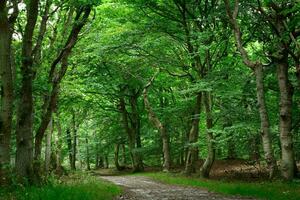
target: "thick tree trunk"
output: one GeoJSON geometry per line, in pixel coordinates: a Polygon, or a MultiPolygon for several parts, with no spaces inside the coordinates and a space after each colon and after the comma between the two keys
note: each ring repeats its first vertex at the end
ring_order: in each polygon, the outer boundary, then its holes
{"type": "Polygon", "coordinates": [[[121,144],[122,154],[122,166],[126,167],[127,162],[126,161],[126,151],[125,144],[121,144]]]}
{"type": "Polygon", "coordinates": [[[259,110],[261,126],[261,134],[263,146],[264,154],[265,154],[265,158],[269,172],[269,178],[273,178],[275,175],[277,170],[277,166],[273,151],[272,144],[270,126],[269,118],[265,101],[264,80],[263,82],[264,77],[263,72],[263,66],[261,65],[257,65],[255,69],[256,82],[257,96],[259,110]]]}
{"type": "Polygon", "coordinates": [[[114,147],[114,160],[115,166],[117,170],[121,170],[121,168],[119,164],[119,152],[120,144],[115,144],[114,147]]]}
{"type": "Polygon", "coordinates": [[[197,94],[194,112],[193,114],[194,114],[192,121],[192,125],[188,136],[188,141],[189,145],[186,159],[185,168],[185,174],[189,175],[196,172],[196,161],[198,157],[198,150],[197,152],[198,147],[194,144],[198,141],[199,131],[199,125],[201,109],[202,95],[202,93],[198,93],[200,94],[197,94]]]}
{"type": "Polygon", "coordinates": [[[32,40],[38,14],[39,0],[32,0],[27,3],[27,21],[23,38],[22,53],[22,59],[21,72],[22,76],[21,85],[20,100],[18,106],[17,120],[16,135],[17,144],[16,157],[16,173],[19,181],[22,182],[26,181],[33,182],[33,134],[32,130],[33,126],[33,103],[32,84],[34,73],[33,68],[32,45],[32,40]]]}
{"type": "Polygon", "coordinates": [[[281,156],[281,172],[284,179],[288,180],[292,180],[294,177],[294,157],[293,142],[291,130],[292,128],[292,101],[293,89],[288,77],[288,58],[287,53],[282,54],[282,58],[277,61],[277,74],[280,92],[280,117],[279,128],[280,132],[281,150],[282,155],[281,156]]]}
{"type": "Polygon", "coordinates": [[[133,172],[135,172],[144,171],[143,163],[141,158],[139,152],[136,151],[136,130],[132,130],[135,128],[133,127],[129,128],[128,114],[126,108],[125,101],[124,97],[121,97],[120,100],[120,108],[119,106],[120,111],[122,114],[122,120],[124,128],[128,136],[129,149],[132,162],[133,172]]]}
{"type": "Polygon", "coordinates": [[[48,131],[46,139],[46,143],[45,156],[45,172],[47,175],[50,169],[51,152],[51,145],[53,130],[53,119],[51,119],[49,124],[48,127],[48,131]]]}
{"type": "Polygon", "coordinates": [[[90,160],[89,145],[88,139],[86,136],[86,160],[87,170],[91,170],[90,165],[90,160]]]}
{"type": "Polygon", "coordinates": [[[12,127],[13,103],[13,86],[12,69],[11,65],[12,61],[11,54],[11,36],[10,25],[8,19],[8,11],[6,7],[7,1],[5,0],[0,2],[0,63],[1,93],[0,129],[0,185],[9,182],[9,175],[8,171],[10,167],[10,147],[12,127]]]}
{"type": "Polygon", "coordinates": [[[206,178],[208,178],[213,164],[215,159],[215,146],[214,141],[213,134],[210,129],[213,127],[212,110],[212,98],[210,93],[208,92],[206,92],[204,96],[204,102],[206,113],[206,122],[207,134],[208,150],[208,154],[206,159],[203,165],[200,170],[200,176],[206,178]]]}

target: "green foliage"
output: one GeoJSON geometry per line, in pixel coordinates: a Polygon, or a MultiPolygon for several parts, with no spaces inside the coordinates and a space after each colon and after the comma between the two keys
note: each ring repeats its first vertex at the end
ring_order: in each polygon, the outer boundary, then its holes
{"type": "Polygon", "coordinates": [[[100,200],[98,199],[108,200],[112,199],[121,192],[121,189],[118,187],[94,177],[92,177],[86,174],[76,174],[78,175],[73,175],[66,180],[60,181],[56,181],[40,187],[32,186],[25,187],[21,186],[17,186],[5,189],[6,188],[0,188],[0,193],[1,199],[6,200],[12,199],[21,200],[41,200],[39,199],[48,200],[64,199],[67,200],[83,200],[81,199],[90,200],[100,200]]]}

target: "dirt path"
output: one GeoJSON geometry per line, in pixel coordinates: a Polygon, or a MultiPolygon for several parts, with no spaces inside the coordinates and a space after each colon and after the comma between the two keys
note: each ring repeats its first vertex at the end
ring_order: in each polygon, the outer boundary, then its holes
{"type": "Polygon", "coordinates": [[[115,184],[121,186],[126,189],[124,194],[117,198],[117,200],[243,200],[247,198],[235,197],[225,197],[218,194],[212,193],[205,190],[191,187],[185,187],[169,185],[163,184],[152,180],[146,177],[138,176],[101,176],[101,178],[114,183],[115,184]]]}

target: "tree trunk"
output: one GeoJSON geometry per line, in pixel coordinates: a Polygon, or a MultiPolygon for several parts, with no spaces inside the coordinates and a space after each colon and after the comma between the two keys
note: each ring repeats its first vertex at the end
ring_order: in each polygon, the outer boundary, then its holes
{"type": "Polygon", "coordinates": [[[21,72],[22,76],[21,85],[20,100],[18,106],[17,120],[16,133],[17,146],[16,155],[16,173],[19,181],[22,182],[26,181],[33,182],[33,134],[32,130],[33,126],[33,101],[32,84],[34,73],[33,68],[32,45],[32,40],[38,14],[39,0],[32,0],[27,3],[27,21],[23,38],[22,51],[22,59],[21,72]]]}
{"type": "Polygon", "coordinates": [[[186,159],[185,168],[185,174],[189,175],[196,172],[196,161],[198,157],[198,150],[197,152],[198,147],[194,144],[198,141],[199,131],[199,125],[201,109],[202,94],[200,93],[198,94],[197,94],[195,106],[194,115],[192,120],[192,124],[188,137],[188,141],[189,145],[186,159]]]}
{"type": "Polygon", "coordinates": [[[88,139],[86,136],[86,160],[87,170],[91,170],[90,165],[90,159],[89,146],[88,139]]]}
{"type": "Polygon", "coordinates": [[[124,97],[121,97],[120,100],[120,108],[119,106],[120,111],[122,114],[122,120],[124,128],[128,136],[129,149],[132,162],[133,172],[145,171],[144,170],[143,163],[141,158],[139,154],[136,150],[136,135],[135,137],[136,131],[129,127],[128,114],[126,108],[125,101],[124,97]]]}
{"type": "Polygon", "coordinates": [[[62,144],[62,130],[59,117],[57,113],[57,117],[55,121],[56,122],[57,130],[56,147],[56,172],[58,175],[62,175],[63,174],[63,170],[61,169],[63,169],[61,165],[62,157],[61,158],[62,144]]]}
{"type": "Polygon", "coordinates": [[[104,160],[102,155],[101,157],[100,155],[99,160],[98,168],[104,168],[104,160]]]}
{"type": "Polygon", "coordinates": [[[121,170],[119,163],[119,150],[120,144],[115,144],[114,149],[114,160],[116,169],[119,171],[121,170]]]}
{"type": "Polygon", "coordinates": [[[284,179],[288,180],[292,180],[294,177],[294,158],[293,143],[291,130],[292,128],[292,101],[293,89],[288,77],[288,57],[285,51],[281,59],[278,59],[277,63],[277,74],[280,92],[280,117],[279,128],[280,132],[281,150],[282,155],[281,156],[281,172],[284,179]]]}
{"type": "Polygon", "coordinates": [[[13,80],[11,62],[12,64],[11,49],[11,33],[7,10],[6,6],[7,2],[6,0],[0,2],[0,62],[1,94],[0,129],[0,185],[8,183],[9,179],[10,157],[10,147],[12,127],[13,105],[13,80]]]}
{"type": "Polygon", "coordinates": [[[255,69],[256,82],[257,96],[259,112],[260,116],[261,128],[261,134],[265,158],[269,172],[269,178],[273,178],[275,175],[277,170],[277,166],[273,151],[272,144],[270,126],[269,118],[265,101],[264,81],[262,80],[264,79],[263,74],[263,66],[261,65],[257,65],[255,69]]]}
{"type": "Polygon", "coordinates": [[[139,92],[136,92],[133,88],[129,101],[130,101],[131,109],[132,111],[130,120],[132,135],[132,140],[131,142],[135,149],[133,152],[133,158],[135,161],[134,172],[143,171],[144,171],[143,160],[142,155],[140,151],[142,147],[141,139],[140,126],[140,118],[138,108],[138,102],[139,92]]]}
{"type": "Polygon", "coordinates": [[[215,151],[213,134],[210,129],[213,127],[212,110],[212,98],[210,93],[208,92],[206,92],[204,96],[204,102],[206,113],[206,122],[207,134],[208,150],[208,154],[206,159],[203,165],[200,170],[200,176],[206,178],[208,178],[213,164],[215,159],[215,151]]]}
{"type": "Polygon", "coordinates": [[[48,127],[49,128],[46,139],[46,143],[45,156],[45,173],[48,174],[50,167],[51,151],[51,143],[53,131],[53,119],[51,119],[49,124],[48,127]]]}
{"type": "Polygon", "coordinates": [[[125,144],[123,144],[121,145],[122,151],[122,166],[126,167],[127,162],[126,161],[126,151],[125,144]]]}
{"type": "Polygon", "coordinates": [[[99,169],[100,167],[100,160],[99,149],[99,145],[96,141],[96,148],[95,146],[96,150],[95,165],[95,169],[99,169]]]}
{"type": "MultiPolygon", "coordinates": [[[[62,80],[68,68],[68,59],[71,53],[72,48],[74,47],[77,41],[79,33],[85,24],[87,20],[91,10],[90,6],[84,9],[80,9],[77,13],[75,18],[76,22],[73,26],[68,38],[67,42],[58,55],[54,60],[51,65],[48,78],[49,78],[48,83],[52,85],[52,89],[49,94],[45,96],[43,105],[45,108],[40,125],[37,131],[35,138],[35,154],[34,158],[35,162],[35,168],[34,166],[35,171],[39,171],[40,165],[39,159],[40,160],[42,140],[44,136],[47,127],[51,118],[52,114],[55,109],[61,80],[62,80]],[[57,66],[59,62],[61,62],[61,66],[55,75],[57,66]],[[80,18],[82,14],[82,19],[80,18]]],[[[37,44],[34,50],[36,62],[38,63],[40,56],[41,43],[43,39],[46,27],[47,17],[48,19],[48,14],[51,3],[51,1],[47,0],[43,18],[42,19],[40,32],[37,44]]]]}
{"type": "Polygon", "coordinates": [[[71,170],[75,170],[73,167],[72,162],[73,164],[72,158],[73,160],[72,151],[72,141],[71,132],[69,128],[68,128],[66,132],[66,136],[68,149],[69,161],[71,170]]]}
{"type": "Polygon", "coordinates": [[[107,153],[106,155],[105,153],[104,158],[105,163],[104,168],[108,169],[109,167],[109,161],[107,153]]]}
{"type": "Polygon", "coordinates": [[[72,157],[71,168],[72,170],[76,170],[76,161],[77,145],[77,128],[75,118],[75,113],[73,113],[72,122],[73,137],[72,148],[72,157]]]}
{"type": "Polygon", "coordinates": [[[153,82],[156,75],[156,73],[145,87],[143,91],[143,94],[145,107],[148,113],[148,117],[151,123],[159,130],[163,145],[163,155],[164,159],[163,166],[163,171],[169,171],[171,167],[170,145],[169,137],[165,125],[161,123],[161,122],[156,115],[153,110],[149,101],[148,96],[148,89],[151,85],[153,82]]]}

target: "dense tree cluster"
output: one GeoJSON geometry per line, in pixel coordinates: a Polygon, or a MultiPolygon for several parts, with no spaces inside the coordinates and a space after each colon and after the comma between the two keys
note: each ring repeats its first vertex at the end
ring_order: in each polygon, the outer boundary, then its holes
{"type": "Polygon", "coordinates": [[[79,167],[94,168],[108,167],[111,160],[118,171],[130,166],[135,172],[144,170],[145,166],[160,166],[165,172],[180,166],[187,175],[195,173],[208,178],[215,159],[244,159],[258,162],[265,166],[271,179],[279,176],[290,181],[298,175],[297,163],[300,159],[300,5],[296,0],[281,1],[269,0],[163,0],[69,0],[65,1],[53,0],[1,0],[0,5],[0,51],[1,91],[0,136],[0,184],[8,184],[13,176],[17,177],[18,182],[41,183],[51,171],[61,175],[69,164],[72,171],[79,167]]]}

